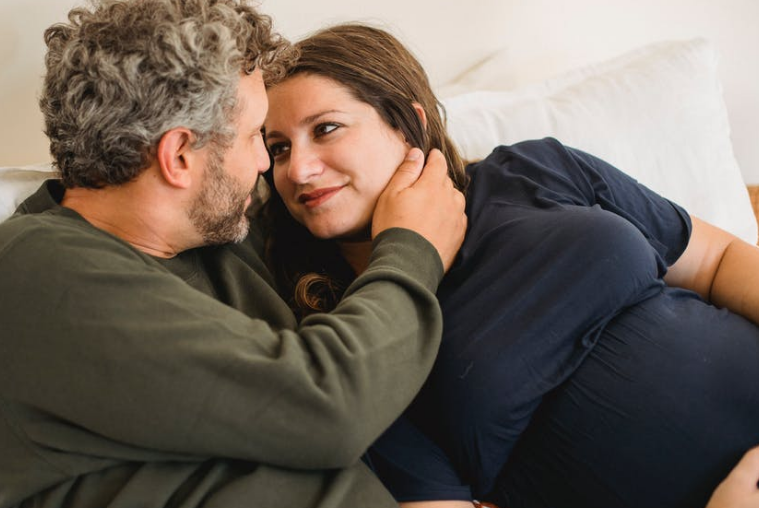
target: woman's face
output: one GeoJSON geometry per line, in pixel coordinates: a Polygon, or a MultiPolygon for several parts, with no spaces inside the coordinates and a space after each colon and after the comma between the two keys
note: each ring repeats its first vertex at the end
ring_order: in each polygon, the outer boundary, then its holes
{"type": "Polygon", "coordinates": [[[354,98],[348,89],[331,79],[316,75],[299,74],[269,89],[269,112],[265,122],[266,142],[274,158],[273,174],[275,186],[291,214],[314,235],[320,238],[365,238],[378,198],[409,149],[401,134],[386,124],[374,108],[354,98]]]}

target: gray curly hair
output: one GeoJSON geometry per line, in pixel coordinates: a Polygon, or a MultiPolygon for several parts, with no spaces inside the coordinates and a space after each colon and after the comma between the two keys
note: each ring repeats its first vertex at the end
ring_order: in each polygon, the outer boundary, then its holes
{"type": "Polygon", "coordinates": [[[289,43],[271,30],[271,18],[259,13],[244,0],[101,0],[92,2],[90,8],[75,8],[68,14],[69,22],[53,25],[45,31],[47,70],[40,102],[53,161],[59,170],[65,187],[99,188],[130,182],[149,166],[160,138],[167,130],[182,126],[194,132],[196,148],[211,142],[227,147],[233,137],[237,103],[237,88],[241,75],[260,67],[268,81],[278,79],[295,55],[289,43]]]}

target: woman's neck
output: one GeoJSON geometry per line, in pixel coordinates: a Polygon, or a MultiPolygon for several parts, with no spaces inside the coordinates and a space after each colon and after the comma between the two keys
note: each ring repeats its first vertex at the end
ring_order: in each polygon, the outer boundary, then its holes
{"type": "Polygon", "coordinates": [[[337,242],[341,253],[348,263],[353,269],[356,275],[360,275],[368,266],[372,250],[372,244],[371,240],[352,241],[346,241],[342,240],[337,242]]]}

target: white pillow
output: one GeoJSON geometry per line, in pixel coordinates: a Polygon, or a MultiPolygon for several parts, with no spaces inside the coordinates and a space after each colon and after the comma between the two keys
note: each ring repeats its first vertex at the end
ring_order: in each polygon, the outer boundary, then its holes
{"type": "Polygon", "coordinates": [[[0,223],[12,214],[20,203],[30,195],[34,193],[41,184],[47,179],[56,178],[57,174],[52,169],[50,165],[41,164],[39,165],[17,167],[0,167],[0,223]]]}
{"type": "MultiPolygon", "coordinates": [[[[712,45],[702,38],[689,41],[657,43],[599,64],[580,68],[533,85],[510,91],[475,91],[442,99],[448,115],[449,131],[467,160],[484,158],[497,145],[550,136],[606,160],[660,194],[685,207],[691,214],[729,231],[753,244],[757,239],[757,226],[746,188],[732,150],[727,113],[717,72],[717,55],[712,45]]],[[[488,76],[503,76],[503,71],[481,63],[474,71],[477,75],[464,77],[449,90],[468,82],[492,89],[496,84],[488,76]]],[[[497,57],[494,65],[503,65],[505,58],[497,57]]]]}

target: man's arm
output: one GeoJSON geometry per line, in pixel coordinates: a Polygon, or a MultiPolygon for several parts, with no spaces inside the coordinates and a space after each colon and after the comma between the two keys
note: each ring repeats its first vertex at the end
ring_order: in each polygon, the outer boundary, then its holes
{"type": "MultiPolygon", "coordinates": [[[[70,450],[85,458],[90,453],[107,460],[171,460],[192,457],[223,457],[297,468],[338,468],[353,464],[375,438],[400,414],[417,392],[432,365],[441,335],[442,319],[434,292],[442,276],[439,250],[413,230],[414,217],[449,214],[453,205],[440,195],[431,205],[428,200],[405,201],[399,225],[390,221],[387,229],[377,235],[370,267],[349,287],[346,297],[332,313],[311,315],[295,329],[287,329],[293,322],[289,310],[264,279],[243,262],[220,263],[224,271],[207,275],[223,280],[224,300],[237,302],[234,309],[195,289],[128,245],[78,220],[62,218],[54,227],[35,217],[18,218],[4,224],[0,238],[0,305],[4,330],[0,366],[9,417],[31,448],[42,450],[70,450]]],[[[464,219],[440,227],[461,238],[464,219]]]]}

